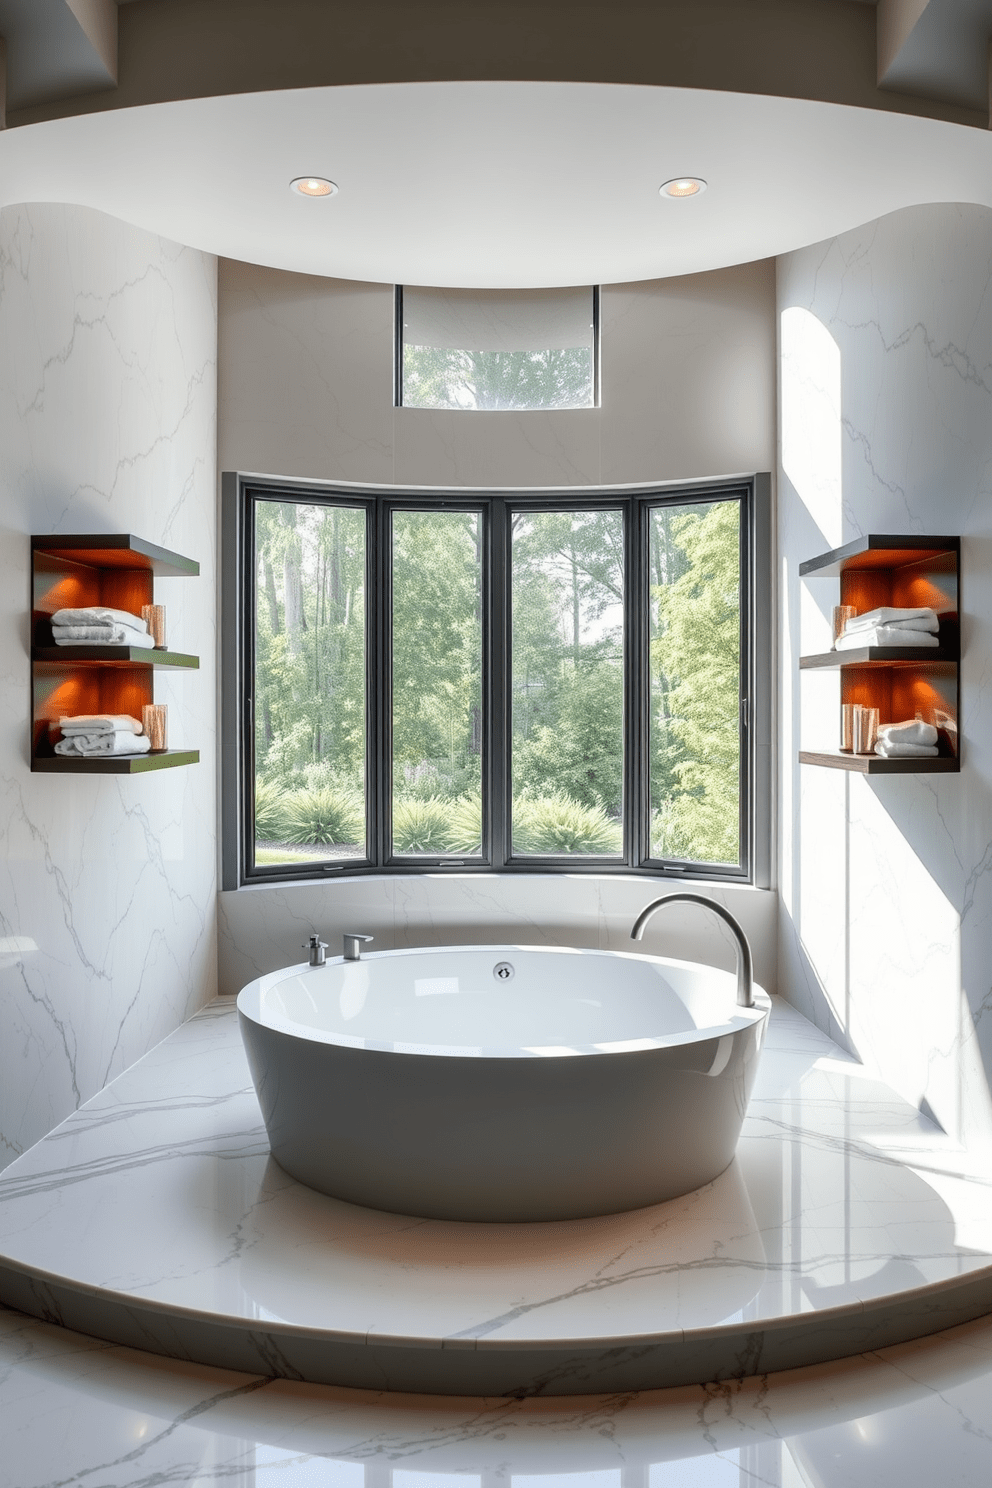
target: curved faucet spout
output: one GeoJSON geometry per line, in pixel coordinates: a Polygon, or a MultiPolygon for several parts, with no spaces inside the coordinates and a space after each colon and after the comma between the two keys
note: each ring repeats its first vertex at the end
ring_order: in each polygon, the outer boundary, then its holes
{"type": "Polygon", "coordinates": [[[676,892],[653,901],[640,913],[631,931],[631,939],[636,941],[641,939],[647,921],[661,906],[677,902],[693,903],[707,908],[726,922],[734,934],[737,945],[737,1004],[743,1007],[754,1006],[752,960],[749,944],[741,927],[733,915],[719,904],[701,895],[688,892],[676,892]]]}

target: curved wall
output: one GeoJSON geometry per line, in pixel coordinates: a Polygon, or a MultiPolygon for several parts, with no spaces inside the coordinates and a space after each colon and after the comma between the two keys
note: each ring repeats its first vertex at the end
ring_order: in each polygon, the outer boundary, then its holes
{"type": "Polygon", "coordinates": [[[33,1143],[202,1005],[215,988],[215,603],[216,261],[86,209],[46,205],[5,208],[0,215],[0,484],[3,518],[0,607],[0,1167],[33,1143]],[[172,644],[201,656],[201,670],[171,684],[157,673],[156,695],[169,703],[172,741],[201,748],[200,765],[131,777],[35,774],[29,771],[30,534],[129,531],[200,560],[200,579],[159,581],[156,597],[167,605],[172,644]]]}
{"type": "MultiPolygon", "coordinates": [[[[220,467],[286,476],[407,486],[588,486],[697,478],[771,469],[774,456],[774,265],[769,261],[683,278],[602,287],[602,407],[592,410],[515,413],[430,412],[392,407],[392,286],[315,278],[221,260],[219,276],[218,430],[220,467]]],[[[314,928],[334,947],[343,930],[375,933],[376,948],[510,939],[626,949],[635,914],[663,887],[654,879],[522,875],[486,878],[427,875],[246,889],[220,894],[220,987],[233,994],[255,976],[301,959],[300,944],[314,928]]],[[[734,966],[733,944],[704,912],[682,907],[648,935],[649,948],[734,966]]],[[[759,982],[775,985],[775,893],[725,886],[714,893],[740,917],[753,942],[759,982]]]]}
{"type": "Polygon", "coordinates": [[[779,260],[778,299],[781,351],[780,586],[782,594],[780,742],[781,908],[780,982],[799,1009],[855,1052],[873,1072],[970,1146],[992,1141],[990,924],[992,920],[992,695],[988,680],[992,639],[992,211],[974,206],[911,208],[779,260]],[[800,584],[798,563],[866,532],[962,535],[961,773],[866,778],[795,763],[802,731],[813,727],[816,709],[835,707],[837,698],[819,698],[821,678],[798,685],[797,656],[829,646],[828,615],[836,596],[829,581],[800,584]]]}

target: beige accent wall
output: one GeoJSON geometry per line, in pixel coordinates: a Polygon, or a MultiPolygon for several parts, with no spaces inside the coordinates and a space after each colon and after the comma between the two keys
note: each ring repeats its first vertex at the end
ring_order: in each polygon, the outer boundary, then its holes
{"type": "Polygon", "coordinates": [[[774,264],[767,261],[682,278],[603,287],[602,292],[602,407],[589,410],[510,413],[417,410],[393,407],[393,292],[391,286],[308,277],[222,259],[219,276],[219,455],[221,468],[296,477],[406,485],[585,486],[691,479],[773,468],[775,448],[774,264]]]}

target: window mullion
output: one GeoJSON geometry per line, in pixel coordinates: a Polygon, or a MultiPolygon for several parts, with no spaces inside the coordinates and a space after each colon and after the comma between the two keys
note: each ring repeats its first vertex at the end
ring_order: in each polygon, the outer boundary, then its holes
{"type": "Polygon", "coordinates": [[[490,864],[497,871],[505,867],[509,849],[510,698],[509,681],[511,673],[508,562],[509,531],[506,499],[494,497],[491,502],[488,546],[489,564],[489,582],[487,589],[488,648],[489,656],[485,729],[487,741],[488,811],[490,864]]]}
{"type": "Polygon", "coordinates": [[[370,719],[369,752],[374,781],[370,783],[370,799],[373,804],[372,840],[373,864],[381,868],[389,858],[391,832],[392,678],[391,636],[391,615],[392,611],[390,534],[391,510],[388,503],[381,500],[374,505],[372,522],[373,536],[370,567],[373,591],[370,608],[370,642],[368,681],[370,705],[374,706],[374,717],[370,719]]]}
{"type": "Polygon", "coordinates": [[[623,799],[624,861],[633,866],[639,865],[645,856],[644,837],[647,755],[647,690],[644,673],[647,657],[646,634],[646,612],[649,596],[644,559],[645,514],[642,502],[632,497],[625,512],[625,578],[624,650],[625,654],[624,739],[625,754],[623,799]]]}

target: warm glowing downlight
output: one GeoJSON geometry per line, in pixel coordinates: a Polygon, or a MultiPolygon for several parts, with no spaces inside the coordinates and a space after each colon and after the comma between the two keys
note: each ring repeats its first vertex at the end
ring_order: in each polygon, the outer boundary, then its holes
{"type": "Polygon", "coordinates": [[[706,189],[706,182],[700,178],[680,177],[665,182],[660,188],[661,195],[674,199],[678,199],[695,196],[706,189]]]}
{"type": "Polygon", "coordinates": [[[303,196],[313,198],[329,197],[337,193],[338,189],[337,185],[328,179],[311,176],[295,178],[290,184],[292,190],[303,196]]]}

